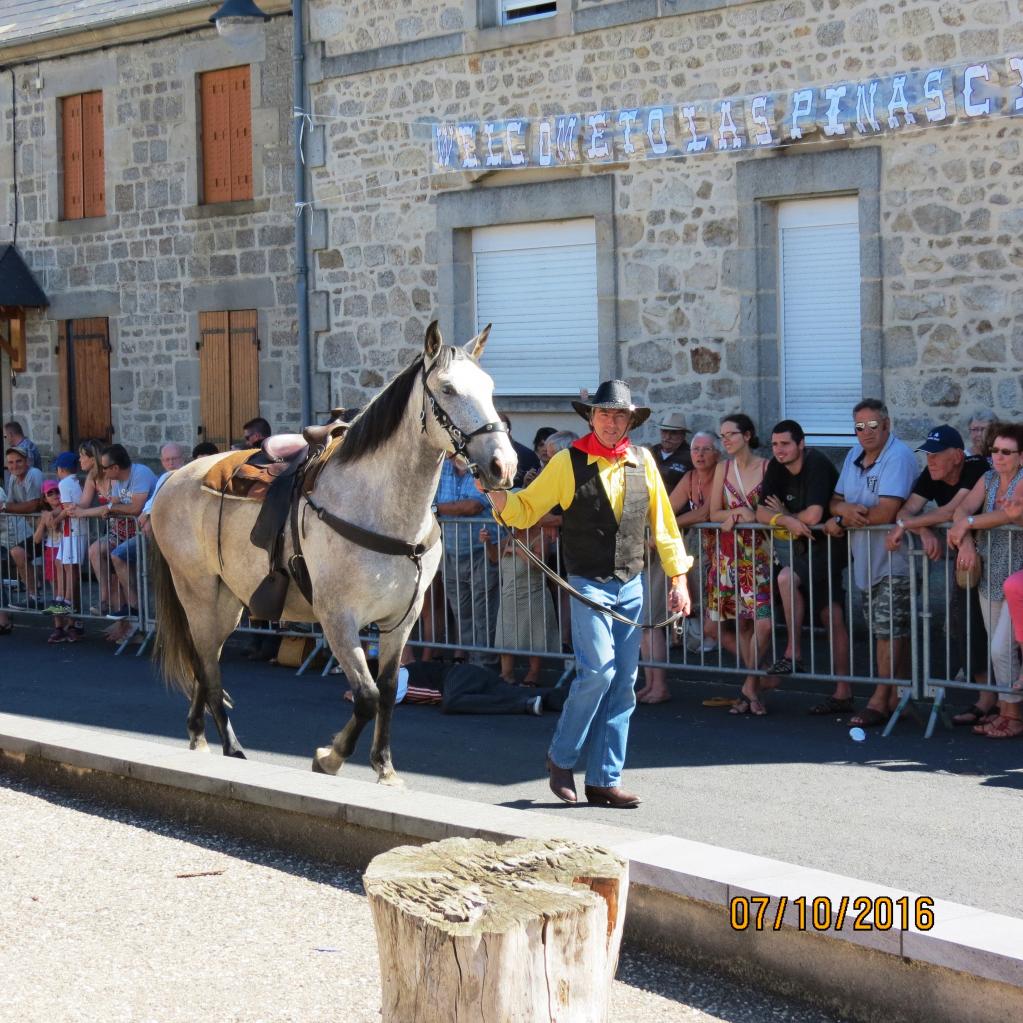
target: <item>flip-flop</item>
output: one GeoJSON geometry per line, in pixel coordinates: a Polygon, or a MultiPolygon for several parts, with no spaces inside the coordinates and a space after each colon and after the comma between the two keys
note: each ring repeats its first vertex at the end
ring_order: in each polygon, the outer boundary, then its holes
{"type": "Polygon", "coordinates": [[[848,721],[851,725],[861,727],[875,727],[886,723],[890,715],[881,712],[874,708],[867,706],[848,721]]]}
{"type": "Polygon", "coordinates": [[[978,725],[982,723],[993,714],[997,713],[996,707],[986,710],[977,705],[974,705],[965,711],[955,714],[950,718],[953,724],[959,726],[969,726],[978,725]]]}
{"type": "Polygon", "coordinates": [[[736,701],[732,698],[722,697],[713,697],[702,700],[702,706],[712,708],[724,708],[733,706],[736,701]]]}
{"type": "Polygon", "coordinates": [[[984,729],[979,733],[986,737],[994,739],[1006,739],[1023,737],[1023,723],[1020,719],[1000,715],[993,720],[980,727],[984,729]]]}

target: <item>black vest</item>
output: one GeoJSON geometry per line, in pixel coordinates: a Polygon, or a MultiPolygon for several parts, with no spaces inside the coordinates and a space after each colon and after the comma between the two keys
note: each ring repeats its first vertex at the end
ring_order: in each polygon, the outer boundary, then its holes
{"type": "Polygon", "coordinates": [[[568,573],[599,581],[608,581],[613,577],[625,582],[639,574],[644,567],[645,537],[649,505],[643,450],[631,447],[628,455],[639,464],[625,466],[625,491],[621,523],[617,522],[605,489],[599,477],[597,461],[588,464],[588,454],[576,448],[569,448],[575,484],[572,504],[564,511],[561,531],[562,548],[568,573]]]}

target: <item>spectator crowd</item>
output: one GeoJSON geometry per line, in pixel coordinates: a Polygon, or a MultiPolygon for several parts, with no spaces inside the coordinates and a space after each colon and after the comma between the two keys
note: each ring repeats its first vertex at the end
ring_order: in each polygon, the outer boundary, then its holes
{"type": "MultiPolygon", "coordinates": [[[[815,674],[834,678],[832,693],[809,708],[811,715],[846,714],[861,728],[882,725],[896,708],[898,681],[909,678],[912,542],[935,564],[946,559],[956,575],[948,584],[949,678],[1004,690],[978,689],[975,702],[953,720],[991,739],[1023,736],[1021,650],[1023,646],[1023,535],[1001,527],[1023,523],[1023,424],[998,422],[991,412],[977,412],[967,424],[968,443],[952,425],[938,424],[915,447],[927,460],[921,472],[912,447],[895,434],[889,411],[880,400],[865,398],[851,412],[856,442],[839,464],[810,445],[798,421],[781,420],[763,446],[751,417],[739,412],[723,417],[716,432],[689,432],[685,415],[675,410],[658,420],[659,440],[649,448],[693,563],[688,584],[701,611],[676,631],[648,630],[643,637],[644,676],[636,698],[643,704],[671,700],[664,663],[672,640],[695,652],[724,651],[746,672],[736,697],[719,701],[731,715],[767,715],[771,693],[786,675],[815,674]],[[861,708],[853,704],[851,624],[858,614],[866,630],[874,688],[861,708]],[[819,629],[827,638],[811,672],[805,655],[819,629]]],[[[11,607],[44,612],[54,618],[49,643],[78,642],[84,635],[83,581],[92,579],[89,615],[112,620],[111,639],[124,639],[140,614],[139,551],[155,493],[189,453],[174,441],[160,448],[161,477],[119,445],[87,440],[55,457],[45,475],[39,451],[16,421],[5,424],[5,477],[0,499],[0,566],[6,587],[0,617],[0,637],[12,633],[11,607]]],[[[556,506],[527,528],[511,529],[495,520],[466,467],[450,456],[443,465],[433,509],[443,522],[444,562],[423,604],[420,661],[429,663],[443,646],[455,660],[493,668],[507,685],[533,687],[540,681],[543,656],[572,653],[567,594],[544,576],[536,561],[565,576],[559,537],[563,510],[556,506]]],[[[579,441],[576,433],[543,428],[529,445],[513,442],[520,459],[515,490],[532,487],[555,455],[579,441]]],[[[666,618],[666,576],[653,549],[645,579],[645,621],[666,618]]],[[[245,425],[244,446],[257,446],[272,430],[259,417],[245,425]]],[[[209,443],[192,449],[191,458],[217,452],[209,443]]]]}

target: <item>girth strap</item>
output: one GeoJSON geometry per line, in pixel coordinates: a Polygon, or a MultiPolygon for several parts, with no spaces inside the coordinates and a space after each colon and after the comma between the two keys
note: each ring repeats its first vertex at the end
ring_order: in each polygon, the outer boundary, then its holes
{"type": "Polygon", "coordinates": [[[309,506],[321,521],[340,535],[362,547],[381,554],[405,556],[417,561],[440,540],[440,529],[435,520],[430,533],[424,542],[413,544],[371,531],[341,518],[316,503],[310,494],[305,497],[309,506]]]}

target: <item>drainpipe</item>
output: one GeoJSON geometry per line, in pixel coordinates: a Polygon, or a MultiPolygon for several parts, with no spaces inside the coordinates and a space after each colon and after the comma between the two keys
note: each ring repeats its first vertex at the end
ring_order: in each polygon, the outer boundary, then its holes
{"type": "Polygon", "coordinates": [[[306,229],[308,213],[306,205],[306,179],[302,144],[305,121],[305,74],[303,0],[292,0],[293,26],[293,113],[296,215],[295,253],[296,265],[295,270],[301,405],[301,427],[312,423],[311,342],[310,336],[306,229]]]}

